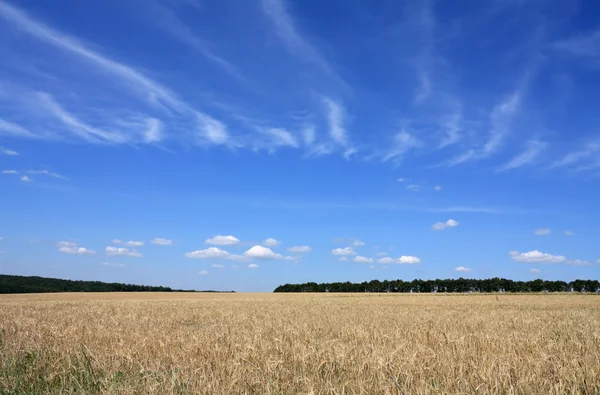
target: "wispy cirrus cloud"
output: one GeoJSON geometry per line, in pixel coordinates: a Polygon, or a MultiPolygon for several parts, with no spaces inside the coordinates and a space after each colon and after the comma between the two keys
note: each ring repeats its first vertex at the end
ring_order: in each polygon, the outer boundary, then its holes
{"type": "Polygon", "coordinates": [[[326,118],[329,129],[329,136],[333,143],[344,150],[344,156],[348,157],[357,151],[352,145],[349,138],[349,134],[345,126],[345,110],[343,106],[340,102],[328,97],[324,97],[323,102],[326,112],[326,118]]]}
{"type": "Polygon", "coordinates": [[[569,153],[557,160],[550,164],[549,169],[559,168],[564,167],[570,167],[574,165],[578,164],[587,160],[593,160],[597,155],[600,161],[600,138],[598,138],[587,142],[583,144],[583,147],[578,150],[569,153]]]}
{"type": "Polygon", "coordinates": [[[0,147],[0,154],[6,155],[9,156],[18,156],[19,154],[18,152],[8,148],[2,147],[0,147]]]}
{"type": "MultiPolygon", "coordinates": [[[[18,8],[3,2],[0,5],[0,17],[6,20],[22,32],[26,33],[39,40],[88,62],[107,74],[119,79],[134,94],[139,98],[162,109],[168,109],[171,113],[184,114],[189,117],[195,116],[199,124],[199,130],[207,137],[208,141],[224,144],[230,136],[223,131],[222,123],[206,113],[196,109],[181,99],[171,90],[129,66],[109,58],[89,48],[74,38],[36,20],[18,8]]],[[[103,142],[119,143],[130,142],[121,132],[107,131],[91,126],[65,110],[49,94],[41,93],[38,97],[40,104],[66,126],[72,133],[89,142],[103,142]]],[[[145,134],[146,140],[155,141],[158,135],[156,129],[158,124],[146,118],[145,122],[149,127],[145,134]]],[[[0,130],[7,131],[11,133],[27,134],[27,130],[6,122],[0,124],[0,130]]]]}
{"type": "Polygon", "coordinates": [[[37,136],[18,124],[1,119],[0,120],[0,135],[4,134],[5,135],[10,135],[18,137],[31,138],[37,138],[37,136]]]}
{"type": "Polygon", "coordinates": [[[528,142],[525,150],[516,156],[508,162],[502,166],[497,169],[497,171],[504,171],[508,170],[515,169],[534,163],[539,156],[547,147],[548,143],[537,140],[533,140],[528,142]]]}
{"type": "Polygon", "coordinates": [[[572,55],[590,59],[600,66],[600,29],[593,31],[588,34],[582,34],[555,42],[552,46],[556,49],[572,55]]]}
{"type": "Polygon", "coordinates": [[[402,130],[395,134],[390,148],[383,156],[382,159],[383,162],[388,161],[398,162],[398,161],[402,160],[405,154],[412,150],[422,147],[424,145],[421,141],[408,131],[402,130]]]}
{"type": "Polygon", "coordinates": [[[192,29],[188,26],[178,17],[175,9],[162,5],[156,0],[141,1],[140,12],[147,14],[150,21],[175,38],[185,43],[197,51],[208,60],[230,75],[242,82],[248,81],[236,65],[223,57],[215,53],[208,42],[195,34],[192,29]]]}
{"type": "Polygon", "coordinates": [[[55,178],[59,179],[68,180],[68,178],[60,174],[43,169],[41,170],[29,170],[25,171],[26,174],[35,175],[44,175],[55,178]]]}
{"type": "Polygon", "coordinates": [[[261,0],[262,9],[264,13],[272,23],[276,33],[282,41],[289,52],[302,62],[308,62],[316,66],[328,75],[335,78],[339,82],[343,83],[332,67],[320,53],[314,45],[300,32],[288,10],[288,5],[285,0],[261,0]]]}

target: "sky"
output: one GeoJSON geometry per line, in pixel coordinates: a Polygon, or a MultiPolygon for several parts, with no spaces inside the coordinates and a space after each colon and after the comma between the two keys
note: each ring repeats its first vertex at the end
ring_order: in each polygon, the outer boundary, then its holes
{"type": "Polygon", "coordinates": [[[600,278],[600,110],[600,4],[596,1],[488,0],[484,1],[248,0],[108,0],[96,3],[74,0],[0,0],[0,273],[168,286],[179,288],[269,292],[284,283],[452,278],[457,277],[566,280],[600,278]]]}

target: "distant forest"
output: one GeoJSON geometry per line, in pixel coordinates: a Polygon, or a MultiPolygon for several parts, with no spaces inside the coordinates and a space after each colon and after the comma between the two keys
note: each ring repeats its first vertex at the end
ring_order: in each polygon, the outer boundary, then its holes
{"type": "Polygon", "coordinates": [[[10,275],[0,275],[0,294],[27,293],[42,293],[65,292],[198,292],[192,291],[174,290],[168,287],[156,286],[150,286],[115,283],[106,283],[98,281],[77,281],[51,278],[18,276],[10,275]]]}
{"type": "Polygon", "coordinates": [[[369,282],[355,283],[348,282],[324,283],[319,284],[312,282],[301,284],[287,284],[277,287],[273,292],[354,292],[409,293],[413,292],[418,293],[457,293],[480,292],[484,293],[495,292],[511,292],[515,293],[532,292],[600,292],[600,282],[596,280],[577,280],[569,282],[561,281],[547,281],[539,279],[530,281],[515,281],[501,278],[481,279],[468,279],[461,278],[457,279],[415,280],[408,282],[398,280],[384,281],[374,280],[369,282]]]}

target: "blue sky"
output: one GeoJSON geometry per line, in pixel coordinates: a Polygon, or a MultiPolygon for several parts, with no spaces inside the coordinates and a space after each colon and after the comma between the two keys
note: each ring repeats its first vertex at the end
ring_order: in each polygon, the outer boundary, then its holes
{"type": "Polygon", "coordinates": [[[101,2],[20,0],[0,1],[0,267],[2,273],[240,291],[268,291],[288,282],[502,276],[515,279],[555,279],[598,278],[600,273],[599,225],[600,135],[600,3],[593,1],[400,1],[182,0],[108,0],[101,2]]]}

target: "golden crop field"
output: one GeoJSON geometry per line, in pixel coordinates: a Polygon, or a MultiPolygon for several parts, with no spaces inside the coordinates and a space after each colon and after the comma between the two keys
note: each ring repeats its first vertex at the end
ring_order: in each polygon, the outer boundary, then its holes
{"type": "Polygon", "coordinates": [[[354,394],[503,393],[507,394],[600,393],[600,297],[592,295],[505,295],[313,294],[139,294],[80,294],[8,295],[0,297],[0,393],[107,393],[138,394],[195,393],[218,394],[234,393],[281,394],[307,393],[354,394]]]}

